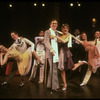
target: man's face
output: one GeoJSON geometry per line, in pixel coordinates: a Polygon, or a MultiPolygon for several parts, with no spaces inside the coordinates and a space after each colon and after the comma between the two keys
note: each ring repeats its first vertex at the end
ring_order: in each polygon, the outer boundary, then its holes
{"type": "Polygon", "coordinates": [[[39,36],[44,36],[44,31],[40,31],[39,36]]]}
{"type": "Polygon", "coordinates": [[[98,31],[96,31],[94,36],[97,40],[100,36],[100,32],[98,31]]]}
{"type": "Polygon", "coordinates": [[[56,21],[52,21],[50,27],[53,29],[51,30],[56,30],[56,29],[58,25],[57,21],[55,20],[56,21]]]}
{"type": "Polygon", "coordinates": [[[18,34],[12,33],[11,34],[11,38],[15,40],[17,40],[18,36],[18,34]]]}

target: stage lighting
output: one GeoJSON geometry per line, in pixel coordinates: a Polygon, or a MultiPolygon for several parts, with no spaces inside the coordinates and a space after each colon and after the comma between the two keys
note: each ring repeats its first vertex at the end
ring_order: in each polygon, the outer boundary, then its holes
{"type": "Polygon", "coordinates": [[[81,6],[80,2],[79,4],[78,2],[78,6],[81,6]]]}
{"type": "Polygon", "coordinates": [[[43,8],[45,5],[45,3],[42,3],[43,8]]]}
{"type": "Polygon", "coordinates": [[[96,21],[96,19],[94,17],[92,20],[92,27],[95,27],[96,21]]]}
{"type": "Polygon", "coordinates": [[[94,18],[93,17],[92,22],[96,22],[96,19],[94,18]]]}
{"type": "Polygon", "coordinates": [[[73,3],[70,3],[70,6],[73,6],[73,3]]]}
{"type": "Polygon", "coordinates": [[[34,3],[34,6],[37,6],[37,3],[34,3]]]}
{"type": "Polygon", "coordinates": [[[9,4],[9,7],[12,7],[12,4],[9,4]]]}

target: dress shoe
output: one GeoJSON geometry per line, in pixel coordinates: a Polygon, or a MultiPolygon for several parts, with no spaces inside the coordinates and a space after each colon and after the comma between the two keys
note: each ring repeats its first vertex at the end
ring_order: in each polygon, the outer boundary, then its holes
{"type": "Polygon", "coordinates": [[[24,82],[21,82],[19,86],[21,87],[24,86],[24,82]]]}
{"type": "Polygon", "coordinates": [[[81,83],[80,86],[84,86],[88,83],[81,83]]]}
{"type": "Polygon", "coordinates": [[[87,64],[87,61],[83,60],[84,61],[79,60],[78,62],[85,62],[83,63],[87,64]]]}
{"type": "Polygon", "coordinates": [[[3,85],[1,86],[8,85],[8,83],[6,82],[4,82],[0,84],[3,85]]]}
{"type": "Polygon", "coordinates": [[[67,86],[67,84],[64,84],[62,90],[66,90],[67,86]]]}

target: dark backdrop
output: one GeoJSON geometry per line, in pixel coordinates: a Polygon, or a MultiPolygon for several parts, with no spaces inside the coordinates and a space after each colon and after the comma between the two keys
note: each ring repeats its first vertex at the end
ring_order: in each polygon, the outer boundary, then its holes
{"type": "Polygon", "coordinates": [[[83,2],[83,1],[79,3],[81,3],[81,7],[79,7],[77,6],[77,2],[74,2],[74,7],[70,7],[69,4],[70,2],[50,2],[45,2],[47,6],[43,7],[41,5],[42,2],[37,2],[38,5],[35,7],[33,6],[33,2],[31,1],[20,1],[16,2],[4,1],[1,2],[0,3],[0,44],[2,44],[8,47],[12,44],[13,40],[11,39],[10,34],[12,31],[16,31],[20,34],[19,35],[27,38],[34,42],[34,37],[37,36],[40,30],[46,30],[49,28],[49,24],[50,20],[54,18],[58,19],[59,25],[58,30],[60,30],[61,24],[64,23],[68,23],[70,26],[70,31],[73,35],[74,30],[77,28],[82,32],[82,31],[86,31],[88,35],[88,39],[90,40],[93,39],[93,31],[92,22],[92,18],[96,18],[96,25],[95,30],[100,30],[100,2],[95,1],[83,2]],[[11,2],[13,6],[11,9],[9,6],[9,5],[11,2]]]}

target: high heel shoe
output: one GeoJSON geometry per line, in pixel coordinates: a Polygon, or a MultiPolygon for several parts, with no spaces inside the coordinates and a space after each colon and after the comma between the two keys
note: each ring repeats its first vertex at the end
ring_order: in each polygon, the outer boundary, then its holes
{"type": "Polygon", "coordinates": [[[67,84],[64,84],[63,88],[62,89],[62,90],[66,90],[67,86],[67,84]]]}

